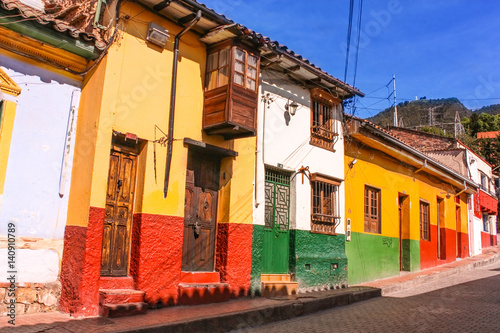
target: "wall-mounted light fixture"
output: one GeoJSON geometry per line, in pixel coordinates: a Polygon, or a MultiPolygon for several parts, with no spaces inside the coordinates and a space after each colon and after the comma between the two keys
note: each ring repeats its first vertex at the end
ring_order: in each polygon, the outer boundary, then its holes
{"type": "Polygon", "coordinates": [[[290,115],[294,116],[296,113],[297,109],[299,105],[294,101],[292,100],[290,104],[290,99],[288,99],[286,104],[285,105],[285,110],[289,112],[290,114],[290,115]]]}
{"type": "Polygon", "coordinates": [[[168,30],[152,22],[150,22],[146,39],[153,44],[154,44],[162,48],[164,48],[169,37],[168,30]]]}
{"type": "Polygon", "coordinates": [[[353,159],[350,163],[349,161],[348,167],[349,165],[349,169],[352,169],[355,164],[357,163],[357,159],[353,159]]]}

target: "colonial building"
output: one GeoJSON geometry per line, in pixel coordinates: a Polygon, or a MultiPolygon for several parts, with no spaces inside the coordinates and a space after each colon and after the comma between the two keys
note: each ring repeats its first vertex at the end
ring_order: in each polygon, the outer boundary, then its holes
{"type": "Polygon", "coordinates": [[[347,259],[345,253],[344,206],[344,138],[342,101],[355,95],[364,96],[361,92],[329,75],[283,47],[283,55],[277,59],[266,58],[262,73],[261,93],[262,99],[259,105],[259,117],[254,217],[252,279],[255,290],[262,288],[262,295],[273,295],[342,287],[347,285],[347,259]]]}
{"type": "MultiPolygon", "coordinates": [[[[67,205],[71,186],[75,136],[83,78],[78,74],[88,69],[89,61],[97,58],[103,46],[101,35],[75,18],[93,11],[92,3],[83,4],[76,10],[63,10],[59,7],[50,8],[40,1],[25,2],[0,0],[0,219],[2,227],[0,231],[0,266],[15,272],[16,292],[16,314],[23,314],[56,310],[61,291],[60,270],[63,253],[63,239],[67,216],[67,205]],[[15,255],[7,256],[9,245],[15,247],[15,255]],[[71,29],[64,23],[75,20],[75,29],[71,29]]],[[[0,315],[5,313],[6,305],[3,300],[0,304],[0,315]]],[[[3,274],[0,281],[6,282],[7,274],[3,274]]]]}
{"type": "Polygon", "coordinates": [[[496,244],[498,201],[492,170],[493,166],[458,139],[440,136],[418,131],[397,127],[391,127],[389,130],[401,140],[451,168],[479,185],[478,192],[470,196],[468,205],[469,235],[469,243],[470,255],[476,255],[481,253],[482,248],[488,247],[496,244]]]}
{"type": "Polygon", "coordinates": [[[397,275],[402,271],[414,271],[454,261],[469,255],[469,248],[467,203],[469,196],[477,191],[478,185],[451,168],[401,141],[389,132],[365,120],[352,117],[348,119],[345,147],[346,226],[347,230],[346,251],[349,264],[348,269],[348,277],[351,284],[397,275]]]}

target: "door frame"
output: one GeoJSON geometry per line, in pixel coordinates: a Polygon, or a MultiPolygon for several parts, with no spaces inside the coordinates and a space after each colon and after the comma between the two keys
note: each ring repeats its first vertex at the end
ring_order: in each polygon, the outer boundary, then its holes
{"type": "MultiPolygon", "coordinates": [[[[264,229],[262,272],[264,274],[285,274],[289,273],[289,255],[290,224],[291,192],[292,188],[291,179],[292,172],[284,169],[272,167],[265,165],[264,184],[264,190],[265,192],[267,183],[273,184],[273,201],[271,205],[273,211],[271,218],[272,225],[270,228],[266,222],[266,209],[265,207],[264,219],[265,224],[264,229]],[[280,224],[276,224],[276,190],[278,186],[288,187],[288,197],[286,217],[287,220],[286,233],[281,228],[277,229],[280,224]],[[278,245],[274,240],[280,237],[280,235],[285,237],[284,243],[286,243],[284,256],[286,263],[281,264],[287,268],[279,269],[273,265],[274,260],[271,259],[274,258],[273,252],[278,245]],[[274,173],[276,178],[275,180],[268,180],[268,173],[274,173]],[[266,256],[265,250],[268,246],[271,251],[270,258],[266,256]]],[[[265,206],[267,207],[266,197],[265,199],[265,206]]]]}
{"type": "Polygon", "coordinates": [[[398,193],[398,209],[399,231],[399,263],[400,271],[410,271],[411,263],[407,262],[410,267],[404,267],[404,260],[406,257],[411,258],[410,253],[411,249],[404,246],[403,241],[405,240],[410,241],[410,215],[409,217],[410,209],[410,199],[408,194],[402,193],[398,193]]]}
{"type": "MultiPolygon", "coordinates": [[[[126,154],[134,156],[135,160],[135,164],[133,173],[133,181],[130,185],[132,193],[132,198],[130,204],[130,221],[127,227],[126,255],[124,256],[126,259],[126,270],[125,274],[109,274],[103,273],[101,265],[100,272],[100,276],[107,277],[119,277],[128,276],[130,272],[130,265],[132,241],[133,215],[134,215],[135,201],[137,197],[136,188],[137,190],[138,175],[140,155],[142,149],[145,145],[146,141],[141,139],[131,139],[127,139],[127,135],[117,132],[113,132],[112,142],[110,147],[109,162],[111,162],[111,157],[115,151],[121,154],[126,154]]],[[[109,184],[109,171],[110,164],[108,164],[108,170],[107,191],[109,184]]],[[[102,259],[103,243],[101,243],[101,258],[100,262],[102,266],[102,259]]],[[[102,230],[104,237],[104,224],[102,230]]]]}

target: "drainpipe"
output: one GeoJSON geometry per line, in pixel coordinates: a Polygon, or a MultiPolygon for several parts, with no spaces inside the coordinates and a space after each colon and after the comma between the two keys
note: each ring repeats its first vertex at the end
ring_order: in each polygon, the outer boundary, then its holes
{"type": "Polygon", "coordinates": [[[174,120],[175,104],[176,88],[177,68],[179,49],[179,42],[182,36],[192,28],[201,18],[201,10],[198,10],[195,18],[189,22],[189,24],[180,32],[179,32],[175,38],[174,47],[174,53],[172,75],[171,94],[170,103],[169,124],[167,136],[167,151],[166,164],[164,184],[164,198],[168,197],[167,196],[170,170],[171,165],[173,140],[174,120]]]}

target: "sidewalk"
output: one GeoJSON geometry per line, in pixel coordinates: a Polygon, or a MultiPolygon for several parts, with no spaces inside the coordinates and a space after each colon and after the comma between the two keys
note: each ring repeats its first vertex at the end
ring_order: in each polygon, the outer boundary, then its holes
{"type": "Polygon", "coordinates": [[[288,319],[312,313],[329,308],[345,305],[379,296],[385,295],[431,281],[435,279],[470,270],[500,260],[500,245],[483,250],[483,254],[441,266],[416,272],[363,284],[363,286],[354,286],[350,288],[302,294],[286,297],[269,299],[265,298],[246,298],[233,300],[222,303],[194,306],[181,306],[149,310],[145,315],[117,318],[102,318],[98,317],[84,318],[73,318],[66,314],[56,312],[40,314],[17,316],[15,327],[7,324],[8,318],[0,318],[0,332],[118,332],[220,332],[265,324],[276,321],[288,319]]]}
{"type": "Polygon", "coordinates": [[[389,295],[395,292],[414,287],[441,278],[451,275],[471,270],[494,262],[500,260],[500,245],[483,249],[482,254],[471,257],[461,259],[457,261],[443,265],[415,272],[402,274],[402,275],[365,283],[361,284],[364,286],[382,289],[382,295],[389,295]]]}

